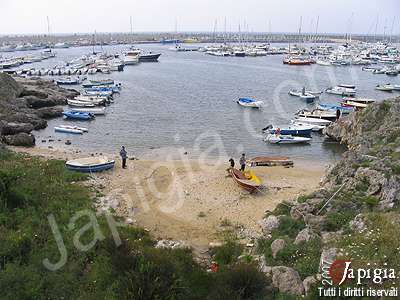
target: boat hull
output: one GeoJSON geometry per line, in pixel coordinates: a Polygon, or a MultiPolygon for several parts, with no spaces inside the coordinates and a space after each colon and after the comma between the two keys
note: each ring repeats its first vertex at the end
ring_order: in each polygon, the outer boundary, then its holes
{"type": "Polygon", "coordinates": [[[88,166],[79,166],[67,163],[66,164],[67,169],[72,170],[70,171],[75,171],[79,172],[88,173],[100,172],[114,168],[115,162],[116,161],[112,161],[107,163],[94,165],[88,166]]]}

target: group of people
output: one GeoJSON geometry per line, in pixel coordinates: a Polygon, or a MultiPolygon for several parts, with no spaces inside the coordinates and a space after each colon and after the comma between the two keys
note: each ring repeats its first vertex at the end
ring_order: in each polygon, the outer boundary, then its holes
{"type": "MultiPolygon", "coordinates": [[[[242,153],[242,155],[239,161],[240,167],[240,169],[243,173],[245,171],[246,163],[246,158],[245,153],[242,153]]],[[[235,162],[233,158],[231,158],[229,159],[230,165],[230,167],[233,168],[235,167],[235,162]]]]}

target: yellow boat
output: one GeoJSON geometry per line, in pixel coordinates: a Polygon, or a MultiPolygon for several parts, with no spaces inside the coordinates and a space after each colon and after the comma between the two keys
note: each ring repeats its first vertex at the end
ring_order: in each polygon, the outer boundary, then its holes
{"type": "Polygon", "coordinates": [[[262,182],[255,174],[252,170],[248,170],[243,173],[246,178],[247,179],[253,182],[258,185],[261,185],[262,183],[262,182]]]}

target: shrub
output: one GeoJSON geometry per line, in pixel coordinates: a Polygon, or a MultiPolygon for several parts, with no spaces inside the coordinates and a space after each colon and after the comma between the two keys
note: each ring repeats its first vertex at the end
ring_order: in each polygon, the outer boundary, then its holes
{"type": "Polygon", "coordinates": [[[341,229],[346,225],[354,218],[357,213],[358,212],[352,211],[343,211],[341,212],[328,212],[326,215],[326,221],[324,227],[325,231],[337,231],[341,229]]]}

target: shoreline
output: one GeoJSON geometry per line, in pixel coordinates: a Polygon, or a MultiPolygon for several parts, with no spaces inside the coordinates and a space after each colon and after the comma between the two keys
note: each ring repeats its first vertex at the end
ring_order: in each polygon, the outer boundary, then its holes
{"type": "MultiPolygon", "coordinates": [[[[92,175],[89,183],[104,195],[94,205],[100,210],[112,209],[128,223],[145,229],[156,239],[178,240],[201,252],[209,247],[209,243],[217,243],[221,241],[221,232],[230,229],[239,234],[242,243],[250,243],[262,233],[258,223],[264,216],[266,211],[272,211],[280,202],[289,201],[318,188],[321,179],[325,173],[328,166],[308,161],[295,160],[294,167],[255,167],[254,171],[263,181],[266,188],[262,193],[249,194],[238,187],[234,181],[226,174],[227,163],[211,159],[203,160],[196,160],[186,157],[182,160],[128,160],[128,169],[124,170],[117,155],[109,156],[117,159],[114,170],[92,175]]],[[[7,147],[13,151],[50,159],[60,159],[64,160],[91,155],[85,152],[69,149],[60,150],[37,147],[31,148],[7,147]]]]}

